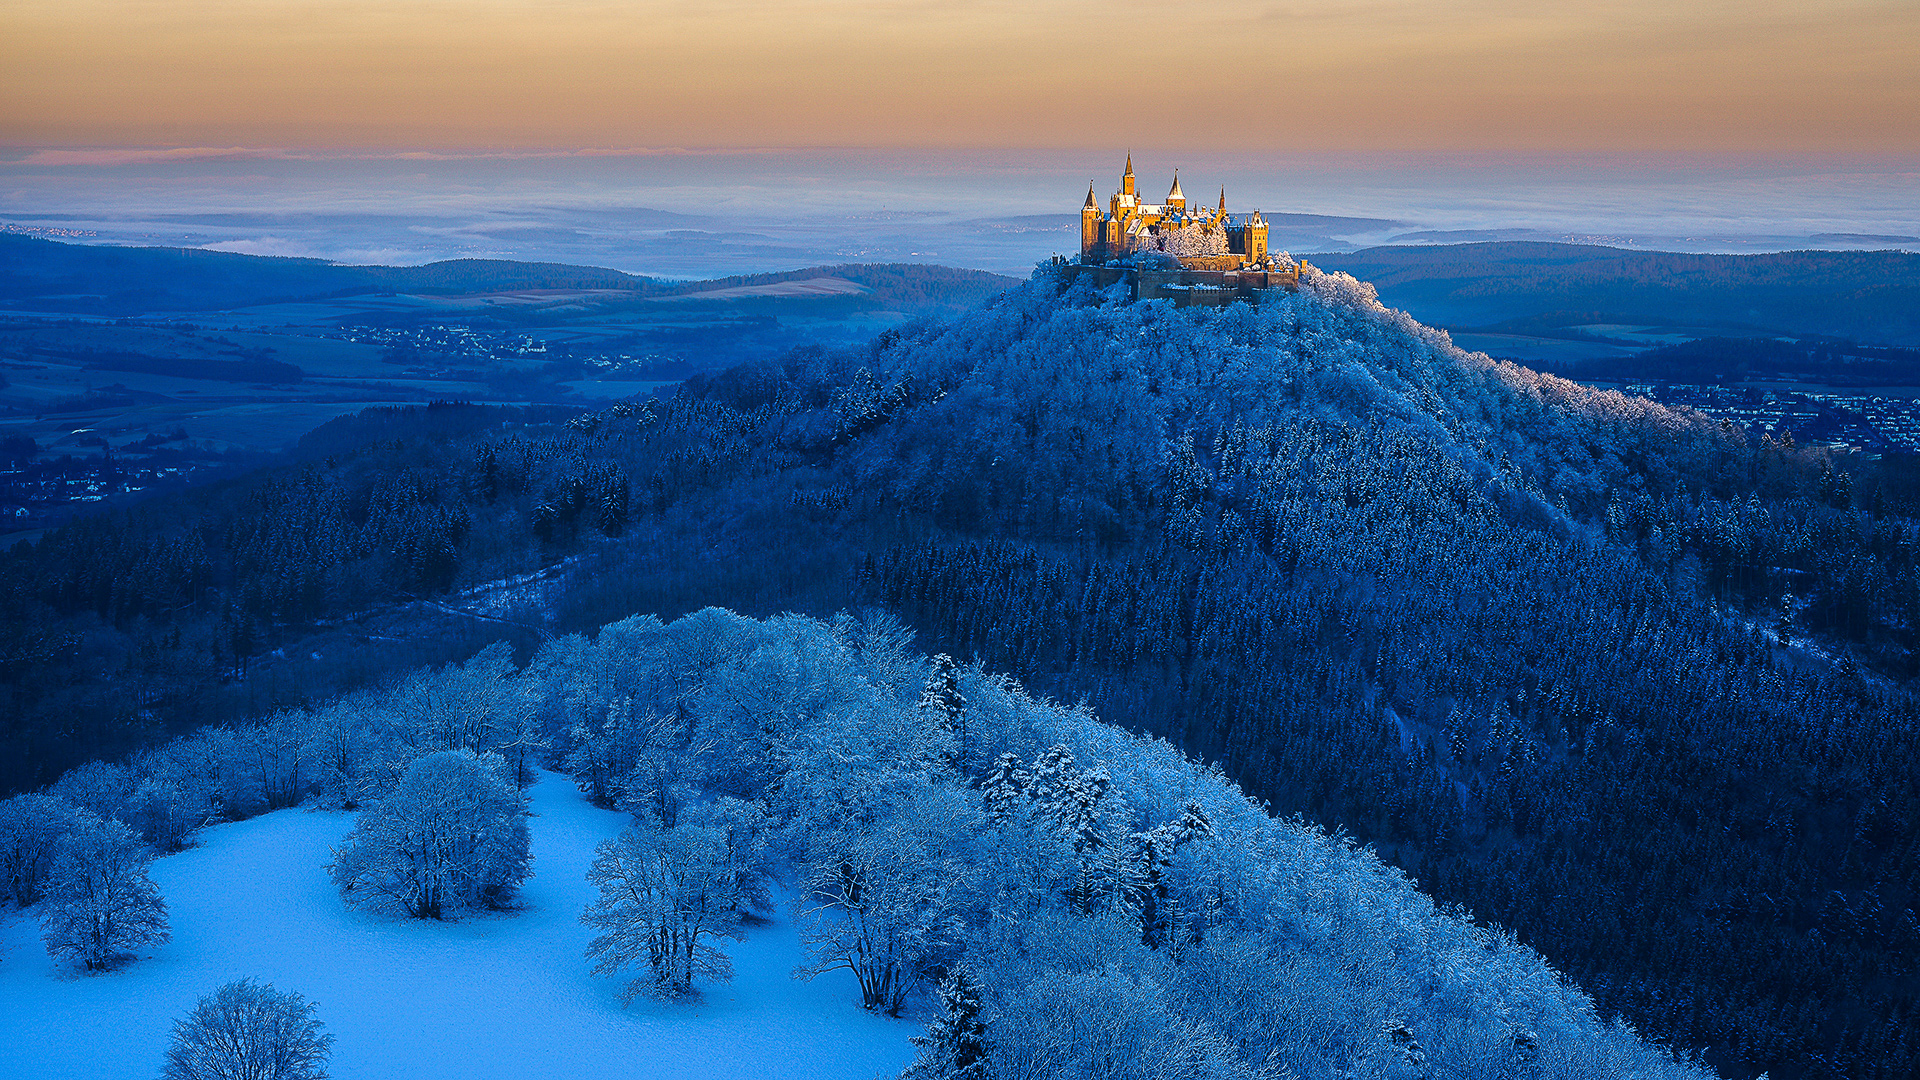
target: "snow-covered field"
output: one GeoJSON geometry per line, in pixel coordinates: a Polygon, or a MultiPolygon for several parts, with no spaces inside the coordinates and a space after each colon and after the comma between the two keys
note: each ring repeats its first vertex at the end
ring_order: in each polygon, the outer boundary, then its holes
{"type": "Polygon", "coordinates": [[[577,916],[591,897],[584,875],[597,843],[619,831],[625,816],[596,809],[578,797],[565,777],[549,775],[532,789],[534,874],[523,890],[525,910],[446,924],[407,922],[346,910],[322,869],[351,822],[351,815],[290,810],[204,831],[198,848],[156,862],[151,874],[171,907],[173,939],[117,973],[88,977],[55,971],[31,918],[9,913],[0,924],[0,1078],[124,1080],[158,1075],[172,1021],[223,982],[249,975],[308,996],[336,1040],[331,1073],[339,1080],[374,1078],[752,1077],[869,1077],[897,1072],[913,1055],[906,1039],[920,1027],[862,1012],[851,976],[837,971],[803,984],[788,976],[805,955],[784,919],[728,945],[738,972],[732,985],[710,988],[705,1003],[671,1006],[639,1000],[623,1010],[611,980],[591,978],[582,953],[590,935],[577,916]]]}

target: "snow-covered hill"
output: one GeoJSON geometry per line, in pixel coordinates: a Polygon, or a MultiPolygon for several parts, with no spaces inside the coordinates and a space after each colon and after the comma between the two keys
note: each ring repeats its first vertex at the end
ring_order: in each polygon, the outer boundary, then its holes
{"type": "Polygon", "coordinates": [[[113,975],[80,977],[57,971],[40,944],[33,912],[9,914],[0,927],[0,1074],[6,1080],[125,1080],[158,1075],[172,1022],[217,985],[249,975],[308,996],[337,1040],[331,1071],[336,1080],[456,1077],[465,1080],[625,1076],[666,1078],[867,1077],[898,1071],[913,1055],[907,1040],[920,1026],[863,1012],[851,976],[836,971],[804,984],[789,977],[806,956],[784,918],[730,946],[737,978],[697,1004],[667,1005],[641,999],[623,1010],[611,981],[591,978],[582,953],[591,934],[577,919],[592,895],[584,876],[596,844],[618,832],[628,815],[596,809],[579,797],[566,777],[548,775],[532,789],[534,876],[522,891],[523,911],[450,923],[399,920],[346,909],[322,868],[353,820],[350,814],[288,810],[204,831],[197,848],[154,863],[152,875],[170,905],[173,939],[113,975]]]}

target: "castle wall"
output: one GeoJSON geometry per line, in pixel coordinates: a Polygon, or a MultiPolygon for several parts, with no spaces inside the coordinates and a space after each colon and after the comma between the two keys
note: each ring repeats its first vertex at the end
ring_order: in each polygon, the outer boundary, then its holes
{"type": "Polygon", "coordinates": [[[1139,270],[1132,267],[1070,264],[1065,269],[1077,278],[1091,277],[1093,287],[1104,289],[1123,281],[1131,282],[1134,300],[1170,299],[1178,306],[1223,306],[1236,300],[1254,301],[1262,291],[1276,289],[1295,291],[1298,287],[1298,271],[1203,270],[1199,269],[1163,270],[1139,270]]]}
{"type": "Polygon", "coordinates": [[[1227,254],[1219,255],[1183,256],[1179,258],[1181,265],[1189,270],[1200,271],[1224,271],[1237,270],[1248,260],[1244,254],[1227,254]]]}

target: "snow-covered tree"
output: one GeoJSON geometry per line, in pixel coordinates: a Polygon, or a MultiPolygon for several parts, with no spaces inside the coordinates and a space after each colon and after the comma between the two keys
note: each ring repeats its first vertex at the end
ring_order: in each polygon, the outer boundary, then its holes
{"type": "Polygon", "coordinates": [[[68,771],[48,788],[48,794],[64,800],[77,808],[88,811],[104,819],[124,819],[128,804],[139,781],[128,766],[98,761],[90,761],[68,771]]]}
{"type": "Polygon", "coordinates": [[[349,904],[373,899],[389,901],[411,917],[442,919],[466,909],[498,904],[506,892],[531,875],[525,795],[504,775],[510,768],[496,755],[479,755],[463,750],[431,753],[409,768],[392,794],[364,811],[336,854],[329,873],[349,904]]]}
{"type": "Polygon", "coordinates": [[[54,864],[62,841],[77,823],[77,812],[65,801],[41,794],[24,794],[0,802],[0,897],[22,908],[37,902],[54,864]]]}
{"type": "Polygon", "coordinates": [[[864,611],[857,620],[847,615],[845,624],[836,623],[836,627],[857,650],[861,661],[875,685],[890,691],[904,685],[918,666],[917,658],[909,651],[915,633],[902,625],[892,613],[878,609],[864,611]]]}
{"type": "Polygon", "coordinates": [[[1004,824],[1021,805],[1030,777],[1022,767],[1019,758],[1009,751],[1000,755],[982,782],[983,797],[989,818],[996,824],[1004,824]]]}
{"type": "MultiPolygon", "coordinates": [[[[1285,1070],[1247,1067],[1206,1019],[1182,1016],[1172,1008],[1159,982],[1122,964],[1095,960],[1081,967],[1033,971],[1006,1001],[996,997],[992,1013],[993,1037],[988,1048],[987,1071],[993,1076],[1096,1077],[1106,1080],[1254,1080],[1291,1075],[1285,1070]]],[[[1331,1078],[1349,1074],[1327,1069],[1306,1074],[1331,1078]]]]}
{"type": "Polygon", "coordinates": [[[1197,802],[1188,801],[1180,818],[1134,838],[1139,846],[1139,862],[1128,897],[1138,911],[1141,928],[1141,942],[1149,948],[1157,950],[1171,940],[1179,916],[1171,897],[1168,873],[1174,856],[1181,847],[1194,840],[1213,836],[1213,825],[1197,802]]]}
{"type": "Polygon", "coordinates": [[[912,1037],[911,1041],[920,1051],[920,1058],[901,1073],[901,1080],[986,1080],[986,1031],[981,1016],[984,1007],[980,983],[963,966],[955,968],[939,987],[941,1012],[929,1022],[926,1034],[912,1037]]]}
{"type": "Polygon", "coordinates": [[[1424,1079],[1427,1075],[1427,1063],[1424,1049],[1417,1040],[1411,1027],[1403,1020],[1396,1017],[1383,1022],[1383,1031],[1391,1048],[1390,1053],[1391,1064],[1400,1067],[1392,1071],[1424,1079]]]}
{"type": "Polygon", "coordinates": [[[317,742],[314,715],[306,709],[281,710],[248,732],[247,747],[250,778],[258,784],[259,796],[265,809],[276,809],[296,805],[308,791],[314,774],[312,754],[317,742]]]}
{"type": "Polygon", "coordinates": [[[196,824],[243,818],[264,808],[259,786],[248,763],[249,754],[240,733],[231,727],[206,727],[135,758],[136,770],[152,781],[167,783],[182,793],[182,809],[196,819],[196,824]]]}
{"type": "Polygon", "coordinates": [[[325,1080],[333,1036],[322,1032],[323,1024],[314,1017],[316,1006],[298,993],[277,991],[271,986],[248,978],[222,985],[214,993],[201,998],[191,1014],[175,1022],[161,1080],[325,1080]]]}
{"type": "Polygon", "coordinates": [[[375,764],[379,749],[378,724],[365,694],[352,694],[333,701],[318,709],[313,716],[314,754],[321,798],[328,804],[351,810],[377,796],[378,769],[375,764]]]}
{"type": "Polygon", "coordinates": [[[122,812],[123,819],[148,843],[158,852],[172,852],[181,850],[191,832],[206,823],[206,818],[193,804],[192,798],[177,785],[163,780],[147,779],[138,784],[122,812]]]}
{"type": "Polygon", "coordinates": [[[681,727],[674,718],[636,707],[632,698],[621,696],[601,707],[581,702],[581,716],[570,729],[571,749],[566,758],[568,770],[597,805],[610,806],[635,798],[659,803],[668,782],[662,773],[669,747],[679,741],[681,727]],[[648,775],[633,776],[637,768],[648,775]]]}
{"type": "Polygon", "coordinates": [[[796,903],[803,942],[810,947],[815,961],[794,971],[797,977],[809,978],[829,970],[844,969],[856,976],[864,1006],[897,1016],[911,990],[950,958],[963,936],[958,899],[969,888],[974,871],[960,857],[962,842],[979,821],[958,792],[913,778],[901,778],[898,783],[875,785],[853,820],[835,824],[812,839],[803,889],[796,903]]]}
{"type": "Polygon", "coordinates": [[[505,740],[502,734],[518,727],[517,713],[530,707],[518,685],[510,644],[495,641],[462,664],[419,672],[400,685],[390,697],[390,706],[399,712],[412,737],[410,743],[420,750],[469,750],[480,753],[496,750],[505,740]]]}
{"type": "Polygon", "coordinates": [[[551,747],[533,700],[524,683],[516,681],[511,690],[513,697],[500,703],[491,734],[494,744],[493,750],[510,764],[515,784],[524,790],[535,779],[535,766],[541,756],[551,747]]]}
{"type": "Polygon", "coordinates": [[[91,972],[111,967],[133,949],[170,940],[166,905],[147,873],[151,852],[125,824],[81,812],[62,846],[45,884],[41,913],[44,941],[51,956],[75,959],[91,972]]]}
{"type": "Polygon", "coordinates": [[[1170,255],[1183,256],[1223,255],[1228,253],[1228,243],[1224,228],[1202,222],[1180,225],[1161,225],[1156,228],[1154,238],[1157,249],[1170,255]]]}
{"type": "Polygon", "coordinates": [[[695,993],[694,980],[730,982],[733,968],[726,954],[711,942],[717,938],[744,939],[744,916],[766,896],[762,865],[764,819],[735,800],[722,799],[719,806],[689,807],[673,828],[643,823],[600,845],[587,879],[600,891],[600,900],[586,909],[581,920],[601,932],[587,947],[595,975],[610,976],[643,964],[646,971],[621,988],[623,1002],[641,994],[675,1000],[695,993]]]}
{"type": "Polygon", "coordinates": [[[943,653],[933,657],[933,669],[928,678],[917,705],[938,737],[942,765],[948,768],[963,768],[968,760],[966,717],[966,701],[959,687],[959,668],[951,656],[943,653]]]}

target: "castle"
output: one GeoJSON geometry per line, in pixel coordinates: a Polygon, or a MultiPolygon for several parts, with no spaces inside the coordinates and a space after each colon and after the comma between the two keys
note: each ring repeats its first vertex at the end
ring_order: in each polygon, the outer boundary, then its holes
{"type": "Polygon", "coordinates": [[[1119,190],[1111,196],[1105,212],[1096,201],[1092,184],[1082,209],[1081,252],[1075,272],[1093,275],[1098,286],[1129,279],[1136,299],[1171,298],[1179,304],[1221,304],[1236,299],[1253,299],[1260,290],[1298,287],[1298,265],[1283,253],[1271,254],[1268,249],[1268,225],[1262,214],[1229,215],[1223,187],[1217,208],[1189,207],[1176,170],[1171,190],[1160,205],[1141,201],[1129,152],[1119,190]]]}

